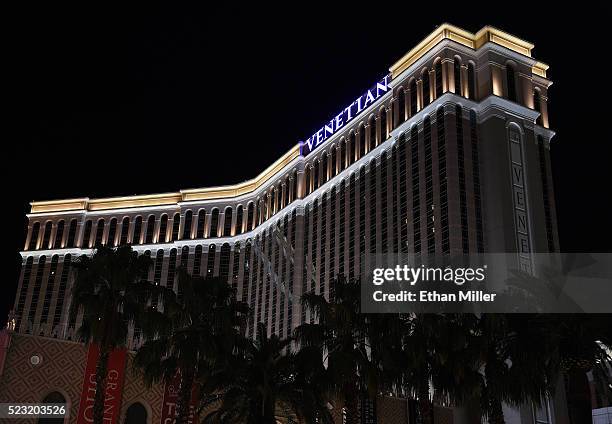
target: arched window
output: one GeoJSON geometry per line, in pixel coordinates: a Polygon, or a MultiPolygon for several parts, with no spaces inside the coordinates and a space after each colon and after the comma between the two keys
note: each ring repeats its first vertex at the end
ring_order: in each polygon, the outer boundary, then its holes
{"type": "Polygon", "coordinates": [[[339,170],[340,172],[344,170],[346,166],[346,144],[344,139],[341,139],[340,142],[340,159],[339,157],[340,163],[339,170]]]}
{"type": "Polygon", "coordinates": [[[533,94],[534,110],[541,113],[539,115],[536,119],[536,124],[538,125],[542,125],[541,103],[540,89],[535,88],[533,94]]]}
{"type": "Polygon", "coordinates": [[[366,134],[365,127],[363,123],[361,123],[358,128],[358,135],[360,147],[360,157],[361,157],[365,156],[366,152],[366,134]]]}
{"type": "Polygon", "coordinates": [[[416,79],[413,78],[410,82],[409,84],[410,104],[410,116],[414,116],[417,112],[417,104],[418,106],[417,100],[418,96],[417,89],[416,79]]]}
{"type": "Polygon", "coordinates": [[[359,149],[355,133],[352,130],[349,136],[349,143],[352,153],[350,157],[349,164],[350,164],[357,160],[359,149]]]}
{"type": "Polygon", "coordinates": [[[405,122],[406,118],[406,103],[405,92],[403,88],[399,88],[397,95],[398,113],[398,121],[396,126],[398,126],[404,122],[405,122]]]}
{"type": "Polygon", "coordinates": [[[92,222],[93,221],[90,220],[86,221],[83,233],[82,248],[86,248],[85,249],[90,247],[91,234],[92,230],[92,222]]]}
{"type": "Polygon", "coordinates": [[[454,58],[453,66],[454,78],[454,86],[455,94],[460,95],[462,95],[461,84],[461,62],[459,58],[454,58]]]}
{"type": "MultiPolygon", "coordinates": [[[[59,392],[55,391],[48,394],[42,401],[43,404],[66,404],[67,402],[65,397],[59,392]]],[[[38,418],[37,424],[60,424],[64,422],[64,418],[62,417],[54,418],[48,417],[38,418]]]]}
{"type": "Polygon", "coordinates": [[[512,101],[516,102],[516,91],[515,72],[513,64],[508,63],[506,66],[506,73],[507,93],[508,99],[512,101]]]}
{"type": "Polygon", "coordinates": [[[331,151],[331,177],[334,177],[337,173],[337,150],[334,146],[331,151]]]}
{"type": "Polygon", "coordinates": [[[137,402],[130,405],[127,410],[126,413],[124,424],[147,424],[148,415],[146,409],[141,403],[137,402]]]}
{"type": "Polygon", "coordinates": [[[160,224],[158,242],[161,243],[165,243],[167,234],[168,218],[167,214],[163,214],[160,219],[160,224]]]}
{"type": "Polygon", "coordinates": [[[216,208],[214,208],[211,213],[211,220],[210,237],[218,237],[219,214],[219,210],[216,208]]]}
{"type": "Polygon", "coordinates": [[[48,249],[49,247],[49,243],[51,235],[52,229],[52,223],[51,221],[47,221],[45,225],[42,244],[40,249],[48,249]]]}
{"type": "Polygon", "coordinates": [[[142,223],[142,216],[137,216],[134,223],[134,229],[133,233],[132,244],[141,244],[142,223]]]}
{"type": "Polygon", "coordinates": [[[435,97],[438,98],[442,95],[443,91],[443,84],[441,60],[438,60],[434,66],[435,74],[435,97]]]}
{"type": "Polygon", "coordinates": [[[293,186],[292,197],[292,201],[296,199],[298,196],[298,192],[297,175],[297,171],[294,171],[293,173],[292,182],[293,186]]]}
{"type": "Polygon", "coordinates": [[[200,209],[198,212],[197,224],[196,233],[196,238],[199,239],[204,238],[205,228],[205,221],[206,213],[205,209],[200,209]]]}
{"type": "Polygon", "coordinates": [[[236,224],[236,229],[235,233],[238,234],[242,234],[243,230],[243,207],[244,206],[240,205],[237,207],[236,224]]]}
{"type": "Polygon", "coordinates": [[[230,255],[231,249],[229,243],[223,243],[220,254],[220,265],[219,276],[222,280],[227,282],[229,275],[229,265],[230,255]]]}
{"type": "Polygon", "coordinates": [[[371,116],[368,122],[369,132],[369,136],[368,151],[372,151],[376,145],[376,124],[374,116],[371,116]]]}
{"type": "Polygon", "coordinates": [[[191,239],[191,234],[192,218],[193,214],[191,210],[187,210],[184,215],[185,217],[183,229],[182,239],[184,240],[191,239]]]}
{"type": "Polygon", "coordinates": [[[61,244],[63,236],[65,223],[64,220],[60,220],[57,225],[54,243],[52,248],[62,248],[61,244]]]}
{"type": "Polygon", "coordinates": [[[214,274],[214,268],[215,258],[216,248],[215,244],[211,244],[208,251],[207,268],[205,277],[208,278],[212,277],[214,274]]]}
{"type": "Polygon", "coordinates": [[[105,223],[104,219],[100,219],[97,223],[95,239],[95,246],[97,246],[103,244],[104,238],[104,231],[105,223]]]}
{"type": "Polygon", "coordinates": [[[145,237],[145,244],[149,244],[153,243],[155,226],[155,217],[154,215],[150,215],[147,220],[147,223],[145,237]]]}
{"type": "Polygon", "coordinates": [[[474,66],[472,62],[468,62],[468,98],[473,100],[476,99],[475,77],[475,73],[474,66]]]}
{"type": "Polygon", "coordinates": [[[379,120],[381,129],[380,131],[381,137],[380,142],[379,144],[387,140],[388,135],[387,122],[387,112],[386,108],[383,107],[380,111],[380,118],[379,120]]]}
{"type": "Polygon", "coordinates": [[[328,161],[328,156],[326,152],[324,152],[321,159],[321,185],[322,185],[327,182],[328,161]]]}
{"type": "Polygon", "coordinates": [[[247,208],[247,231],[254,229],[254,204],[253,202],[249,202],[247,208]]]}
{"type": "Polygon", "coordinates": [[[304,176],[304,195],[307,196],[310,192],[310,166],[306,166],[304,176]]]}
{"type": "Polygon", "coordinates": [[[107,239],[107,245],[111,246],[111,247],[115,246],[115,240],[117,225],[117,220],[116,218],[112,218],[109,224],[109,231],[107,239]]]}
{"type": "Polygon", "coordinates": [[[316,159],[313,165],[313,191],[317,189],[319,187],[320,177],[320,162],[316,159]]]}
{"type": "Polygon", "coordinates": [[[232,208],[230,207],[226,207],[224,214],[224,226],[223,237],[227,237],[231,236],[232,222],[232,208]]]}
{"type": "Polygon", "coordinates": [[[179,214],[178,212],[174,214],[173,221],[172,237],[171,241],[174,240],[174,241],[178,240],[180,228],[180,212],[179,214]]]}
{"type": "Polygon", "coordinates": [[[75,242],[77,226],[77,220],[73,218],[70,222],[69,231],[68,230],[67,247],[71,248],[75,246],[75,242]]]}
{"type": "Polygon", "coordinates": [[[201,261],[203,250],[202,245],[197,245],[194,252],[194,258],[193,275],[197,276],[201,276],[201,261]]]}
{"type": "Polygon", "coordinates": [[[423,107],[427,106],[430,102],[430,80],[429,71],[430,70],[426,69],[422,72],[421,76],[422,82],[422,89],[423,107]]]}
{"type": "Polygon", "coordinates": [[[122,224],[120,238],[120,245],[124,245],[128,243],[129,233],[129,217],[124,217],[122,221],[122,224]]]}

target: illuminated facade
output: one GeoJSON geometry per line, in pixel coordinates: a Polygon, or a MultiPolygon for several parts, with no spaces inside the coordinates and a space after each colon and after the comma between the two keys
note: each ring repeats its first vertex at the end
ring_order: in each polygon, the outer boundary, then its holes
{"type": "MultiPolygon", "coordinates": [[[[307,291],[329,294],[330,283],[337,275],[358,276],[361,254],[400,252],[450,254],[485,252],[517,252],[517,262],[526,270],[534,269],[530,253],[559,250],[548,144],[555,133],[549,129],[547,106],[547,66],[532,57],[533,45],[489,26],[474,34],[446,24],[437,29],[389,69],[389,75],[337,115],[303,143],[298,144],[257,177],[237,185],[160,194],[100,199],[83,198],[32,203],[23,255],[23,265],[14,308],[15,332],[71,341],[80,322],[68,319],[72,278],[68,264],[81,254],[89,254],[96,243],[114,246],[130,242],[137,251],[154,259],[148,279],[166,286],[176,287],[177,267],[184,266],[190,273],[224,278],[236,288],[237,297],[251,305],[251,315],[247,333],[251,336],[257,322],[266,323],[269,332],[285,336],[311,316],[300,308],[299,296],[307,291]]],[[[134,333],[129,347],[134,349],[143,341],[134,333]]]]}

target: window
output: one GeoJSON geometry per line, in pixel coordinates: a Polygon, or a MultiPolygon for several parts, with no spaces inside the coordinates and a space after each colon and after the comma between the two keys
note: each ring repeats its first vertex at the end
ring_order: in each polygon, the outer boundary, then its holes
{"type": "Polygon", "coordinates": [[[406,118],[405,113],[406,115],[406,103],[405,92],[403,88],[399,88],[397,96],[398,112],[398,122],[396,126],[397,126],[405,122],[406,118]]]}
{"type": "Polygon", "coordinates": [[[41,223],[37,222],[33,224],[29,243],[28,250],[35,250],[36,248],[37,243],[40,229],[40,224],[41,223]]]}
{"type": "Polygon", "coordinates": [[[253,202],[249,202],[247,208],[247,231],[254,229],[254,214],[253,216],[254,210],[254,206],[253,202]]]}
{"type": "Polygon", "coordinates": [[[169,257],[168,265],[168,269],[166,281],[166,287],[174,289],[175,277],[176,271],[177,253],[177,249],[171,249],[169,257]]]}
{"type": "Polygon", "coordinates": [[[422,83],[422,89],[423,107],[427,106],[430,102],[430,79],[429,72],[426,68],[422,73],[421,75],[422,83]]]}
{"type": "Polygon", "coordinates": [[[419,254],[421,251],[420,210],[420,184],[419,161],[419,153],[418,130],[417,126],[415,124],[411,130],[410,142],[411,154],[411,170],[412,192],[412,209],[413,231],[413,245],[415,254],[419,254]]]}
{"type": "Polygon", "coordinates": [[[232,224],[232,208],[228,206],[225,210],[224,217],[224,226],[223,237],[227,237],[231,236],[232,224]]]}
{"type": "Polygon", "coordinates": [[[443,80],[441,60],[440,60],[434,65],[435,75],[435,97],[438,98],[442,95],[443,91],[443,80]]]}
{"type": "Polygon", "coordinates": [[[205,221],[206,213],[205,209],[200,209],[198,212],[197,226],[196,233],[196,238],[200,239],[204,238],[205,226],[205,221]]]}
{"type": "Polygon", "coordinates": [[[60,220],[57,225],[55,237],[53,247],[57,249],[62,247],[61,243],[63,238],[64,228],[65,223],[64,220],[60,220]]]}
{"type": "Polygon", "coordinates": [[[387,112],[386,108],[382,108],[380,112],[380,118],[379,120],[381,129],[380,132],[381,136],[380,143],[385,142],[388,136],[387,121],[387,112]]]}
{"type": "Polygon", "coordinates": [[[313,165],[313,172],[314,170],[313,177],[313,191],[317,189],[318,189],[319,185],[320,171],[320,164],[318,160],[315,160],[315,161],[313,165]]]}
{"type": "Polygon", "coordinates": [[[361,157],[365,156],[366,152],[366,134],[365,127],[363,123],[362,122],[359,126],[358,132],[360,147],[360,157],[361,157]]]}
{"type": "Polygon", "coordinates": [[[172,236],[171,241],[174,240],[174,241],[178,240],[180,228],[180,213],[176,212],[178,213],[175,213],[173,219],[173,223],[172,236]]]}
{"type": "Polygon", "coordinates": [[[471,62],[469,63],[468,64],[468,98],[473,100],[476,99],[475,77],[475,73],[474,66],[472,62],[471,62]]]}
{"type": "Polygon", "coordinates": [[[334,177],[337,173],[337,150],[334,146],[331,151],[331,177],[334,177]]]}
{"type": "Polygon", "coordinates": [[[417,87],[416,80],[413,78],[410,82],[409,86],[410,104],[410,116],[414,116],[417,112],[417,104],[418,106],[417,99],[417,87]]]}
{"type": "Polygon", "coordinates": [[[339,170],[340,172],[344,170],[346,166],[346,144],[343,138],[340,141],[340,165],[339,170]]]}
{"type": "Polygon", "coordinates": [[[369,129],[369,136],[368,151],[372,151],[376,145],[376,124],[374,116],[371,116],[368,123],[369,129]]]}
{"type": "Polygon", "coordinates": [[[107,239],[107,243],[110,247],[115,246],[115,240],[117,225],[117,220],[116,218],[112,218],[109,225],[109,231],[107,239]]]}
{"type": "Polygon", "coordinates": [[[83,235],[82,248],[86,248],[90,247],[90,241],[92,229],[92,221],[88,220],[85,224],[83,235]]]}
{"type": "Polygon", "coordinates": [[[191,234],[192,220],[193,214],[191,210],[187,210],[189,211],[186,211],[184,217],[185,217],[183,229],[182,239],[184,240],[191,239],[191,234]]]}
{"type": "MultiPolygon", "coordinates": [[[[243,230],[243,206],[239,205],[237,209],[236,224],[236,229],[235,233],[238,234],[242,234],[243,230]]],[[[285,198],[286,200],[286,195],[285,198]]]]}
{"type": "Polygon", "coordinates": [[[201,262],[203,250],[202,245],[197,245],[195,249],[194,256],[194,258],[193,275],[198,276],[202,275],[201,274],[201,262]]]}
{"type": "Polygon", "coordinates": [[[62,315],[66,289],[69,273],[71,269],[71,254],[64,255],[63,266],[59,282],[59,285],[57,297],[57,301],[53,315],[52,331],[55,338],[61,335],[61,329],[56,329],[60,321],[62,315]]]}
{"type": "Polygon", "coordinates": [[[165,243],[166,241],[167,232],[168,220],[168,216],[165,214],[163,214],[160,219],[160,225],[159,230],[158,243],[165,243]]]}
{"type": "Polygon", "coordinates": [[[327,153],[323,153],[321,161],[321,185],[322,185],[327,182],[328,162],[328,157],[327,153]]]}
{"type": "Polygon", "coordinates": [[[142,223],[142,218],[141,216],[137,216],[134,223],[134,229],[132,241],[133,244],[141,244],[142,223]]]}
{"type": "Polygon", "coordinates": [[[460,209],[461,234],[462,244],[462,253],[467,254],[469,253],[468,223],[467,200],[466,186],[465,169],[464,139],[463,132],[463,113],[460,105],[455,105],[455,111],[457,142],[459,187],[460,209]]]}
{"type": "Polygon", "coordinates": [[[211,213],[211,220],[210,237],[218,237],[219,216],[219,210],[216,208],[214,208],[211,213]]]}
{"type": "Polygon", "coordinates": [[[445,121],[444,110],[442,106],[437,110],[436,123],[437,127],[438,155],[438,169],[440,197],[440,225],[442,233],[442,252],[446,254],[450,253],[449,234],[448,203],[447,171],[446,166],[446,152],[445,121]]]}
{"type": "Polygon", "coordinates": [[[517,98],[516,97],[516,91],[515,72],[514,68],[512,64],[508,63],[506,66],[506,74],[507,92],[507,96],[509,100],[516,102],[517,98]]]}
{"type": "MultiPolygon", "coordinates": [[[[64,396],[60,393],[56,391],[57,392],[52,392],[47,395],[42,401],[42,403],[51,404],[66,404],[66,400],[64,396]]],[[[64,418],[55,418],[45,417],[43,418],[39,418],[37,422],[39,424],[60,424],[64,422],[64,418]]],[[[140,424],[140,422],[136,423],[140,424]]]]}
{"type": "Polygon", "coordinates": [[[49,221],[45,224],[45,227],[43,237],[43,241],[41,247],[41,249],[47,249],[50,247],[49,245],[52,229],[52,223],[53,222],[49,221]]]}
{"type": "Polygon", "coordinates": [[[206,276],[204,277],[208,278],[212,277],[214,272],[215,254],[216,250],[216,246],[212,243],[209,247],[207,265],[206,276]]]}
{"type": "Polygon", "coordinates": [[[77,226],[77,220],[73,218],[70,222],[69,231],[68,230],[67,247],[71,248],[75,246],[75,241],[77,226]]]}
{"type": "Polygon", "coordinates": [[[304,177],[304,196],[307,196],[310,192],[310,166],[306,166],[304,177]]]}
{"type": "Polygon", "coordinates": [[[352,153],[352,155],[350,155],[349,163],[353,163],[358,157],[359,147],[357,143],[356,135],[352,130],[349,136],[349,145],[351,149],[352,153]]]}
{"type": "Polygon", "coordinates": [[[222,280],[227,282],[229,274],[229,269],[230,253],[231,249],[229,243],[224,243],[222,246],[220,256],[220,265],[219,276],[222,280]]]}
{"type": "Polygon", "coordinates": [[[120,237],[120,245],[124,245],[128,243],[129,231],[129,217],[124,217],[122,221],[122,225],[120,237]]]}
{"type": "Polygon", "coordinates": [[[459,58],[455,58],[453,63],[454,79],[454,86],[455,94],[460,95],[462,95],[461,84],[461,62],[459,58]]]}
{"type": "Polygon", "coordinates": [[[100,219],[97,223],[95,239],[95,246],[98,246],[103,244],[104,240],[104,231],[105,223],[104,219],[100,219]]]}
{"type": "Polygon", "coordinates": [[[144,406],[141,403],[137,402],[130,405],[127,409],[124,424],[147,424],[148,416],[147,412],[144,406]]]}
{"type": "Polygon", "coordinates": [[[147,220],[146,230],[145,235],[145,244],[149,244],[153,243],[155,226],[155,217],[154,215],[150,215],[147,220]]]}

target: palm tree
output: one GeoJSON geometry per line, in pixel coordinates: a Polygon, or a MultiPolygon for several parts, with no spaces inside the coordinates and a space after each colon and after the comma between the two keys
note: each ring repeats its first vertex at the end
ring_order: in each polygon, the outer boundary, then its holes
{"type": "Polygon", "coordinates": [[[303,307],[310,311],[312,322],[300,325],[295,332],[297,342],[304,354],[310,350],[309,357],[315,357],[314,351],[323,362],[326,369],[326,378],[329,384],[332,398],[341,400],[345,407],[347,424],[356,424],[359,419],[359,400],[366,398],[374,401],[381,382],[381,373],[373,359],[378,357],[372,354],[371,347],[368,343],[368,322],[366,314],[360,314],[360,287],[358,281],[339,276],[332,284],[330,300],[326,299],[323,294],[305,293],[302,297],[303,307]]]}
{"type": "Polygon", "coordinates": [[[155,286],[143,279],[152,263],[147,256],[137,254],[128,244],[115,249],[98,245],[91,256],[82,255],[73,265],[77,272],[72,292],[72,302],[69,310],[72,319],[82,310],[82,324],[77,333],[78,337],[88,343],[99,345],[100,351],[96,368],[96,389],[94,401],[93,418],[95,424],[102,424],[104,412],[104,397],[109,355],[116,348],[126,346],[129,324],[139,323],[143,305],[159,292],[155,286]]]}
{"type": "Polygon", "coordinates": [[[553,394],[560,370],[555,330],[545,316],[536,314],[483,314],[480,319],[481,350],[483,357],[485,379],[481,407],[490,424],[503,424],[505,421],[502,406],[503,402],[517,407],[529,401],[536,406],[541,406],[549,396],[553,394]]]}
{"type": "Polygon", "coordinates": [[[202,409],[220,401],[220,405],[204,418],[205,423],[241,424],[274,424],[278,422],[313,422],[329,423],[333,422],[325,403],[319,370],[305,357],[290,351],[291,339],[281,339],[276,335],[268,336],[264,324],[260,323],[257,329],[257,336],[255,340],[243,340],[243,344],[231,357],[229,361],[211,372],[205,379],[202,386],[202,409]]]}
{"type": "Polygon", "coordinates": [[[145,382],[150,385],[161,380],[168,381],[179,373],[181,381],[177,403],[177,423],[184,423],[188,418],[193,387],[200,376],[216,366],[232,353],[239,338],[239,331],[247,310],[245,303],[236,301],[235,292],[226,281],[216,277],[208,279],[188,274],[182,267],[178,269],[178,295],[167,296],[165,302],[159,305],[160,313],[157,319],[150,320],[142,326],[145,342],[136,354],[134,365],[143,370],[145,382]]]}

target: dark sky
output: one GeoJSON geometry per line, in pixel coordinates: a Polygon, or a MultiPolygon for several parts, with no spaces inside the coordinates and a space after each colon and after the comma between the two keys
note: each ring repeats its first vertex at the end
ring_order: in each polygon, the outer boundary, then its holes
{"type": "Polygon", "coordinates": [[[29,201],[84,196],[93,197],[150,193],[239,182],[259,173],[301,139],[306,138],[345,105],[387,73],[387,68],[441,23],[449,22],[474,32],[489,23],[536,44],[534,56],[550,65],[549,76],[555,82],[549,93],[551,128],[556,131],[552,154],[562,251],[611,251],[608,211],[600,200],[610,196],[609,157],[602,150],[610,138],[601,128],[605,121],[598,96],[609,96],[597,86],[596,77],[610,79],[596,69],[603,67],[598,50],[604,48],[607,11],[590,7],[568,10],[566,19],[547,11],[507,2],[487,15],[480,6],[457,13],[433,3],[402,2],[406,8],[391,5],[341,9],[258,6],[183,8],[144,5],[102,10],[72,6],[59,9],[56,1],[53,9],[42,9],[29,3],[5,18],[11,25],[3,55],[4,85],[9,94],[4,104],[11,110],[5,115],[3,185],[8,194],[3,197],[8,253],[4,255],[7,270],[2,281],[0,316],[2,322],[14,300],[29,201]]]}

